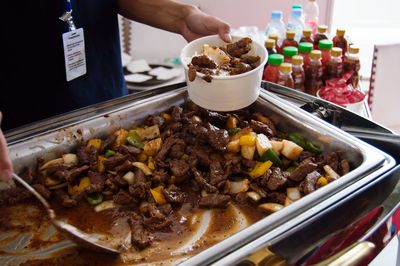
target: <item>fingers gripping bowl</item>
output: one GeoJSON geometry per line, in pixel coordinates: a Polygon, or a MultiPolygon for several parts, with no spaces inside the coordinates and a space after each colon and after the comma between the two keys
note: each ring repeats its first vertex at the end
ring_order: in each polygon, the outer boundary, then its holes
{"type": "MultiPolygon", "coordinates": [[[[256,42],[251,42],[251,49],[245,56],[259,56],[260,60],[258,66],[247,72],[235,75],[211,75],[212,79],[210,83],[203,79],[205,74],[197,72],[196,77],[193,81],[189,81],[189,69],[188,65],[191,61],[193,56],[200,55],[202,50],[203,45],[222,47],[228,45],[223,41],[217,35],[213,35],[197,39],[186,45],[181,52],[181,60],[184,67],[187,81],[187,86],[190,99],[198,105],[204,108],[219,111],[231,111],[243,108],[248,106],[256,100],[259,94],[263,71],[263,67],[267,60],[267,51],[262,45],[256,42]]],[[[243,37],[232,36],[233,42],[239,41],[243,37]]]]}

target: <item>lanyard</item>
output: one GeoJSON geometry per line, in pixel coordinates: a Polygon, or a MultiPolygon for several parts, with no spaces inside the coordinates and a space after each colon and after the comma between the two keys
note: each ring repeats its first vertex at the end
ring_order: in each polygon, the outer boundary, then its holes
{"type": "Polygon", "coordinates": [[[76,27],[73,20],[72,13],[72,7],[71,0],[65,0],[65,12],[58,18],[63,21],[68,25],[69,31],[73,31],[76,30],[76,27]]]}

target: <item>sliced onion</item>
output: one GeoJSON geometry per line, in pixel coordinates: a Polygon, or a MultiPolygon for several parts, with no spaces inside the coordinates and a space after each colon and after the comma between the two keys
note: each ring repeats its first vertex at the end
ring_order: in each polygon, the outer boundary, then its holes
{"type": "Polygon", "coordinates": [[[122,178],[126,181],[127,181],[128,184],[134,184],[134,182],[135,176],[133,172],[130,171],[126,173],[122,178]]]}
{"type": "Polygon", "coordinates": [[[263,203],[265,204],[260,204],[258,207],[269,213],[273,213],[282,209],[283,207],[284,209],[284,206],[280,204],[274,203],[263,203]]]}
{"type": "Polygon", "coordinates": [[[259,193],[252,191],[248,192],[247,191],[247,196],[253,200],[254,202],[258,202],[261,198],[261,195],[259,193]]]}
{"type": "Polygon", "coordinates": [[[229,189],[229,193],[231,194],[235,194],[243,192],[246,192],[249,188],[249,183],[250,183],[248,179],[244,179],[240,181],[229,181],[230,184],[229,189]]]}
{"type": "Polygon", "coordinates": [[[99,212],[110,209],[116,208],[120,205],[115,204],[113,200],[107,200],[109,201],[104,201],[101,203],[95,206],[94,209],[97,212],[99,212]]]}
{"type": "Polygon", "coordinates": [[[291,199],[293,201],[295,201],[301,198],[301,194],[298,188],[296,187],[291,187],[287,188],[287,197],[291,199]]]}

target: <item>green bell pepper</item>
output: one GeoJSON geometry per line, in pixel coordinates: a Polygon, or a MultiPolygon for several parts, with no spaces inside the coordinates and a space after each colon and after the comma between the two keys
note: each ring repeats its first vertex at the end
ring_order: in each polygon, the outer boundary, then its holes
{"type": "Polygon", "coordinates": [[[282,164],[282,162],[279,157],[272,149],[269,149],[260,157],[259,161],[264,162],[269,160],[270,161],[276,166],[281,166],[282,164]]]}
{"type": "Polygon", "coordinates": [[[126,141],[131,145],[142,149],[144,147],[144,143],[142,141],[141,137],[134,131],[130,131],[128,134],[126,141]]]}
{"type": "Polygon", "coordinates": [[[100,193],[95,193],[91,194],[87,196],[86,197],[87,200],[89,204],[94,205],[96,205],[102,202],[103,200],[103,195],[100,193]]]}

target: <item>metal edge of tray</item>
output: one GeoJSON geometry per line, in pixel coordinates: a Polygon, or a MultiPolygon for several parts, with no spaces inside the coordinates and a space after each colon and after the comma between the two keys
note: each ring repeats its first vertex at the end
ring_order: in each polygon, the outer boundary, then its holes
{"type": "MultiPolygon", "coordinates": [[[[303,211],[315,211],[314,207],[309,207],[330,197],[339,190],[364,177],[366,173],[355,168],[348,176],[341,178],[330,184],[330,186],[324,187],[301,199],[301,201],[295,202],[280,211],[269,216],[269,219],[263,219],[249,227],[234,235],[206,250],[196,255],[181,264],[183,265],[201,265],[209,263],[221,257],[264,234],[279,226],[284,222],[301,215],[303,211]]],[[[330,124],[315,117],[310,116],[310,114],[289,103],[283,103],[279,97],[275,96],[268,92],[261,92],[259,98],[270,101],[282,109],[284,107],[287,112],[288,109],[290,114],[295,114],[303,119],[302,121],[318,128],[322,128],[334,136],[343,139],[343,137],[358,147],[362,147],[362,152],[367,164],[374,164],[375,168],[370,173],[374,170],[378,171],[382,173],[393,167],[395,163],[394,159],[390,156],[343,131],[338,129],[330,124]]]]}
{"type": "MultiPolygon", "coordinates": [[[[336,232],[326,232],[324,238],[318,234],[319,241],[312,246],[310,244],[311,240],[307,239],[307,233],[305,227],[309,227],[316,223],[320,223],[324,217],[324,226],[329,227],[329,220],[336,221],[334,218],[345,213],[346,202],[359,198],[357,202],[364,201],[369,198],[367,193],[375,192],[376,201],[380,204],[384,199],[392,191],[398,181],[398,177],[392,175],[399,171],[399,167],[391,168],[388,164],[387,167],[383,168],[341,191],[333,198],[327,200],[315,206],[315,212],[307,212],[289,222],[251,242],[241,247],[220,259],[213,262],[213,265],[234,265],[241,261],[254,252],[264,247],[285,260],[290,264],[296,264],[298,258],[291,257],[299,254],[299,250],[291,244],[300,244],[295,241],[289,242],[295,238],[303,240],[302,243],[303,246],[298,249],[302,249],[303,255],[316,249],[328,238],[336,232]],[[387,193],[383,194],[379,187],[383,183],[390,185],[390,189],[386,187],[387,193]],[[282,245],[281,240],[285,241],[286,247],[276,245],[282,245]],[[328,218],[323,216],[329,214],[328,218]]],[[[371,205],[358,213],[359,218],[375,207],[371,205]]],[[[344,224],[340,221],[344,228],[349,224],[344,224]]],[[[312,232],[316,233],[317,229],[312,232]]],[[[365,240],[364,236],[361,240],[365,240]]]]}

